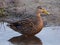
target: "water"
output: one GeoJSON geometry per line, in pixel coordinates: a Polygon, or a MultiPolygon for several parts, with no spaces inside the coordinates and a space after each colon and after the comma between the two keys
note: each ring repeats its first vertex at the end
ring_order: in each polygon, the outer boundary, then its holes
{"type": "Polygon", "coordinates": [[[22,37],[20,33],[14,31],[5,25],[7,24],[5,22],[4,27],[6,28],[3,28],[3,25],[0,24],[0,45],[60,45],[60,27],[59,26],[51,27],[44,27],[41,32],[37,34],[37,35],[32,37],[26,38],[22,35],[22,37]]]}

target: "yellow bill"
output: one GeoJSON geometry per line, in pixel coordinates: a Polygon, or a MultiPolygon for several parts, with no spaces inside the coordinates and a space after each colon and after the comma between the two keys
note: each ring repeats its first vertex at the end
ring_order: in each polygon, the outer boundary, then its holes
{"type": "Polygon", "coordinates": [[[42,9],[43,11],[43,13],[47,14],[51,14],[45,9],[42,9]]]}

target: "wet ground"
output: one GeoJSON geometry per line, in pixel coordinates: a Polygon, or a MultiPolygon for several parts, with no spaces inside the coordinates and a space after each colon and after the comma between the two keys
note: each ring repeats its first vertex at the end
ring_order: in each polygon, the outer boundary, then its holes
{"type": "Polygon", "coordinates": [[[60,45],[60,26],[50,27],[44,27],[41,32],[37,34],[37,35],[32,37],[26,38],[22,35],[17,32],[13,31],[13,30],[6,26],[6,23],[3,25],[0,24],[0,45],[60,45]],[[4,28],[3,29],[3,27],[4,27],[4,28]]]}

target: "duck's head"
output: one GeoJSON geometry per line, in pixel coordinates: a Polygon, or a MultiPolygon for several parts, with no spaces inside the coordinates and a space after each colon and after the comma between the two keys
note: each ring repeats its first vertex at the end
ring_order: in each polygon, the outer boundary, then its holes
{"type": "Polygon", "coordinates": [[[37,7],[37,12],[40,13],[46,14],[49,15],[50,13],[45,9],[40,6],[37,7]]]}

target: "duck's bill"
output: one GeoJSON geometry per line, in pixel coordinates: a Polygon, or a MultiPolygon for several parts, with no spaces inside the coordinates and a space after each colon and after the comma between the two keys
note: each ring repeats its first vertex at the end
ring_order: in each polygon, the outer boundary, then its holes
{"type": "Polygon", "coordinates": [[[49,12],[45,12],[45,14],[49,15],[50,13],[49,12]]]}
{"type": "Polygon", "coordinates": [[[45,9],[43,9],[43,13],[48,14],[49,16],[50,13],[45,9]]]}

